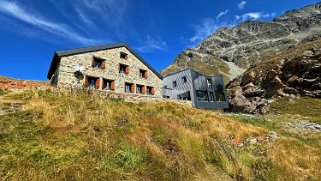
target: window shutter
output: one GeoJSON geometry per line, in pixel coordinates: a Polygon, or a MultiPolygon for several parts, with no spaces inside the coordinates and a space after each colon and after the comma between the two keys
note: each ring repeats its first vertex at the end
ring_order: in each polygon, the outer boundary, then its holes
{"type": "Polygon", "coordinates": [[[125,70],[125,74],[129,74],[129,66],[127,66],[125,70]]]}
{"type": "Polygon", "coordinates": [[[98,78],[95,83],[95,88],[98,89],[99,89],[100,85],[100,78],[98,78]]]}
{"type": "Polygon", "coordinates": [[[143,86],[142,89],[142,93],[145,94],[146,92],[146,86],[143,86]]]}
{"type": "Polygon", "coordinates": [[[131,86],[131,92],[134,93],[135,91],[135,85],[133,83],[131,86]]]}
{"type": "Polygon", "coordinates": [[[128,54],[125,55],[125,60],[128,60],[128,54]]]}
{"type": "Polygon", "coordinates": [[[155,88],[153,86],[151,89],[151,94],[154,95],[155,93],[155,88]]]}
{"type": "Polygon", "coordinates": [[[88,87],[88,76],[85,75],[84,82],[85,87],[88,87]]]}
{"type": "Polygon", "coordinates": [[[148,72],[146,70],[144,73],[144,78],[147,78],[148,76],[148,72]]]}
{"type": "Polygon", "coordinates": [[[106,88],[105,87],[105,84],[104,86],[105,81],[106,80],[102,79],[102,89],[106,88]]]}
{"type": "Polygon", "coordinates": [[[106,60],[102,61],[101,69],[105,69],[106,65],[106,60]]]}
{"type": "Polygon", "coordinates": [[[115,90],[115,81],[112,81],[110,86],[111,88],[111,90],[115,90]]]}

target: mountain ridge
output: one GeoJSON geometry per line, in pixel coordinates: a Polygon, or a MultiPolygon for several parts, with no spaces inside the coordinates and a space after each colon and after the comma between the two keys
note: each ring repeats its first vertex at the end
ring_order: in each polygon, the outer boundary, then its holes
{"type": "Polygon", "coordinates": [[[248,68],[260,62],[267,60],[277,54],[288,49],[296,46],[301,43],[313,41],[321,37],[321,2],[295,10],[290,10],[268,22],[264,21],[255,21],[249,20],[242,22],[236,26],[232,27],[224,27],[219,29],[200,43],[194,48],[190,48],[184,51],[177,56],[171,65],[161,71],[162,76],[186,68],[192,68],[205,74],[212,74],[221,73],[231,80],[242,73],[248,68]],[[225,63],[230,61],[237,66],[240,71],[234,76],[230,65],[225,63]]]}

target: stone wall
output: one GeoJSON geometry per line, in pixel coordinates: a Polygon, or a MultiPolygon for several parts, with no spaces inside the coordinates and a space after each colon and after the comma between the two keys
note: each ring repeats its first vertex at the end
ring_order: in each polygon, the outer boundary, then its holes
{"type": "Polygon", "coordinates": [[[140,103],[141,102],[151,103],[168,102],[182,105],[192,107],[192,101],[187,100],[167,99],[161,97],[145,95],[141,94],[127,93],[126,94],[122,93],[118,93],[110,91],[93,90],[85,89],[62,88],[61,88],[52,88],[51,91],[56,92],[67,93],[71,94],[84,93],[88,94],[92,96],[98,96],[104,99],[107,98],[122,99],[126,102],[140,103]]]}
{"type": "MultiPolygon", "coordinates": [[[[111,92],[120,93],[125,93],[125,82],[137,84],[141,85],[146,86],[154,87],[155,91],[154,97],[162,97],[162,80],[155,74],[143,63],[125,47],[121,47],[119,48],[110,49],[67,56],[61,58],[60,64],[55,74],[57,81],[56,85],[59,87],[70,87],[79,88],[83,87],[85,80],[78,80],[74,74],[76,65],[81,65],[86,69],[82,72],[87,76],[115,80],[115,90],[111,92]],[[93,56],[104,59],[106,60],[106,64],[105,69],[97,68],[92,68],[92,62],[93,56]],[[129,65],[129,73],[127,74],[119,73],[119,64],[129,65]],[[148,78],[140,78],[139,73],[140,69],[147,70],[148,74],[148,78]],[[124,59],[120,58],[120,52],[128,53],[128,58],[124,59]]],[[[100,90],[102,86],[102,81],[100,81],[100,90]]]]}

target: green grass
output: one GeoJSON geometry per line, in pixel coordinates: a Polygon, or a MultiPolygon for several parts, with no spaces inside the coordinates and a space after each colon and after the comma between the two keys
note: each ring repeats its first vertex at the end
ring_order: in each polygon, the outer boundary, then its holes
{"type": "Polygon", "coordinates": [[[302,97],[291,100],[291,101],[287,98],[282,98],[273,102],[271,106],[271,113],[277,114],[297,116],[299,118],[305,119],[305,118],[315,122],[317,123],[321,123],[321,99],[317,99],[306,97],[302,97]]]}

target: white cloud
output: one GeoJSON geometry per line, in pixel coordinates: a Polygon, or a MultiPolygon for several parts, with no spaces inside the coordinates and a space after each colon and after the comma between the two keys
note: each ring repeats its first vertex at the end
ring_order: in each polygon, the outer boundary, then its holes
{"type": "Polygon", "coordinates": [[[225,15],[229,12],[229,9],[226,10],[221,12],[216,16],[217,21],[218,19],[219,21],[219,18],[225,15]]]}
{"type": "Polygon", "coordinates": [[[246,13],[241,16],[237,15],[235,16],[236,20],[243,20],[241,21],[250,20],[255,20],[263,18],[268,18],[277,16],[276,15],[276,13],[271,13],[255,12],[249,12],[251,13],[246,13]]]}
{"type": "Polygon", "coordinates": [[[100,16],[95,18],[101,18],[105,20],[108,25],[111,25],[115,27],[119,27],[119,26],[124,24],[124,19],[129,6],[129,1],[127,0],[79,0],[81,1],[77,1],[77,5],[82,7],[81,11],[83,15],[88,15],[88,13],[92,13],[87,11],[90,10],[95,13],[99,15],[100,16]]]}
{"type": "Polygon", "coordinates": [[[159,37],[154,38],[149,35],[147,35],[146,38],[146,40],[144,41],[142,46],[138,47],[137,46],[137,50],[144,53],[148,53],[151,52],[155,50],[160,50],[165,51],[167,48],[167,43],[164,41],[159,37]]]}
{"type": "MultiPolygon", "coordinates": [[[[195,33],[192,37],[187,40],[188,45],[189,43],[188,47],[193,47],[195,46],[206,38],[210,35],[214,33],[217,29],[223,27],[228,27],[236,25],[234,21],[220,22],[213,20],[215,19],[210,18],[206,18],[201,21],[200,24],[194,25],[191,27],[194,29],[195,33]]],[[[185,39],[183,38],[184,41],[182,42],[185,42],[185,39]]]]}
{"type": "Polygon", "coordinates": [[[237,5],[238,9],[242,10],[243,9],[244,9],[245,6],[247,2],[246,1],[242,1],[237,5]]]}
{"type": "Polygon", "coordinates": [[[20,6],[16,3],[3,0],[0,0],[0,13],[2,13],[15,18],[26,23],[30,25],[32,25],[40,29],[48,32],[62,37],[67,38],[75,42],[83,44],[94,44],[98,42],[98,41],[91,39],[85,37],[72,30],[70,27],[64,24],[61,24],[53,22],[34,14],[27,12],[20,6]]]}

